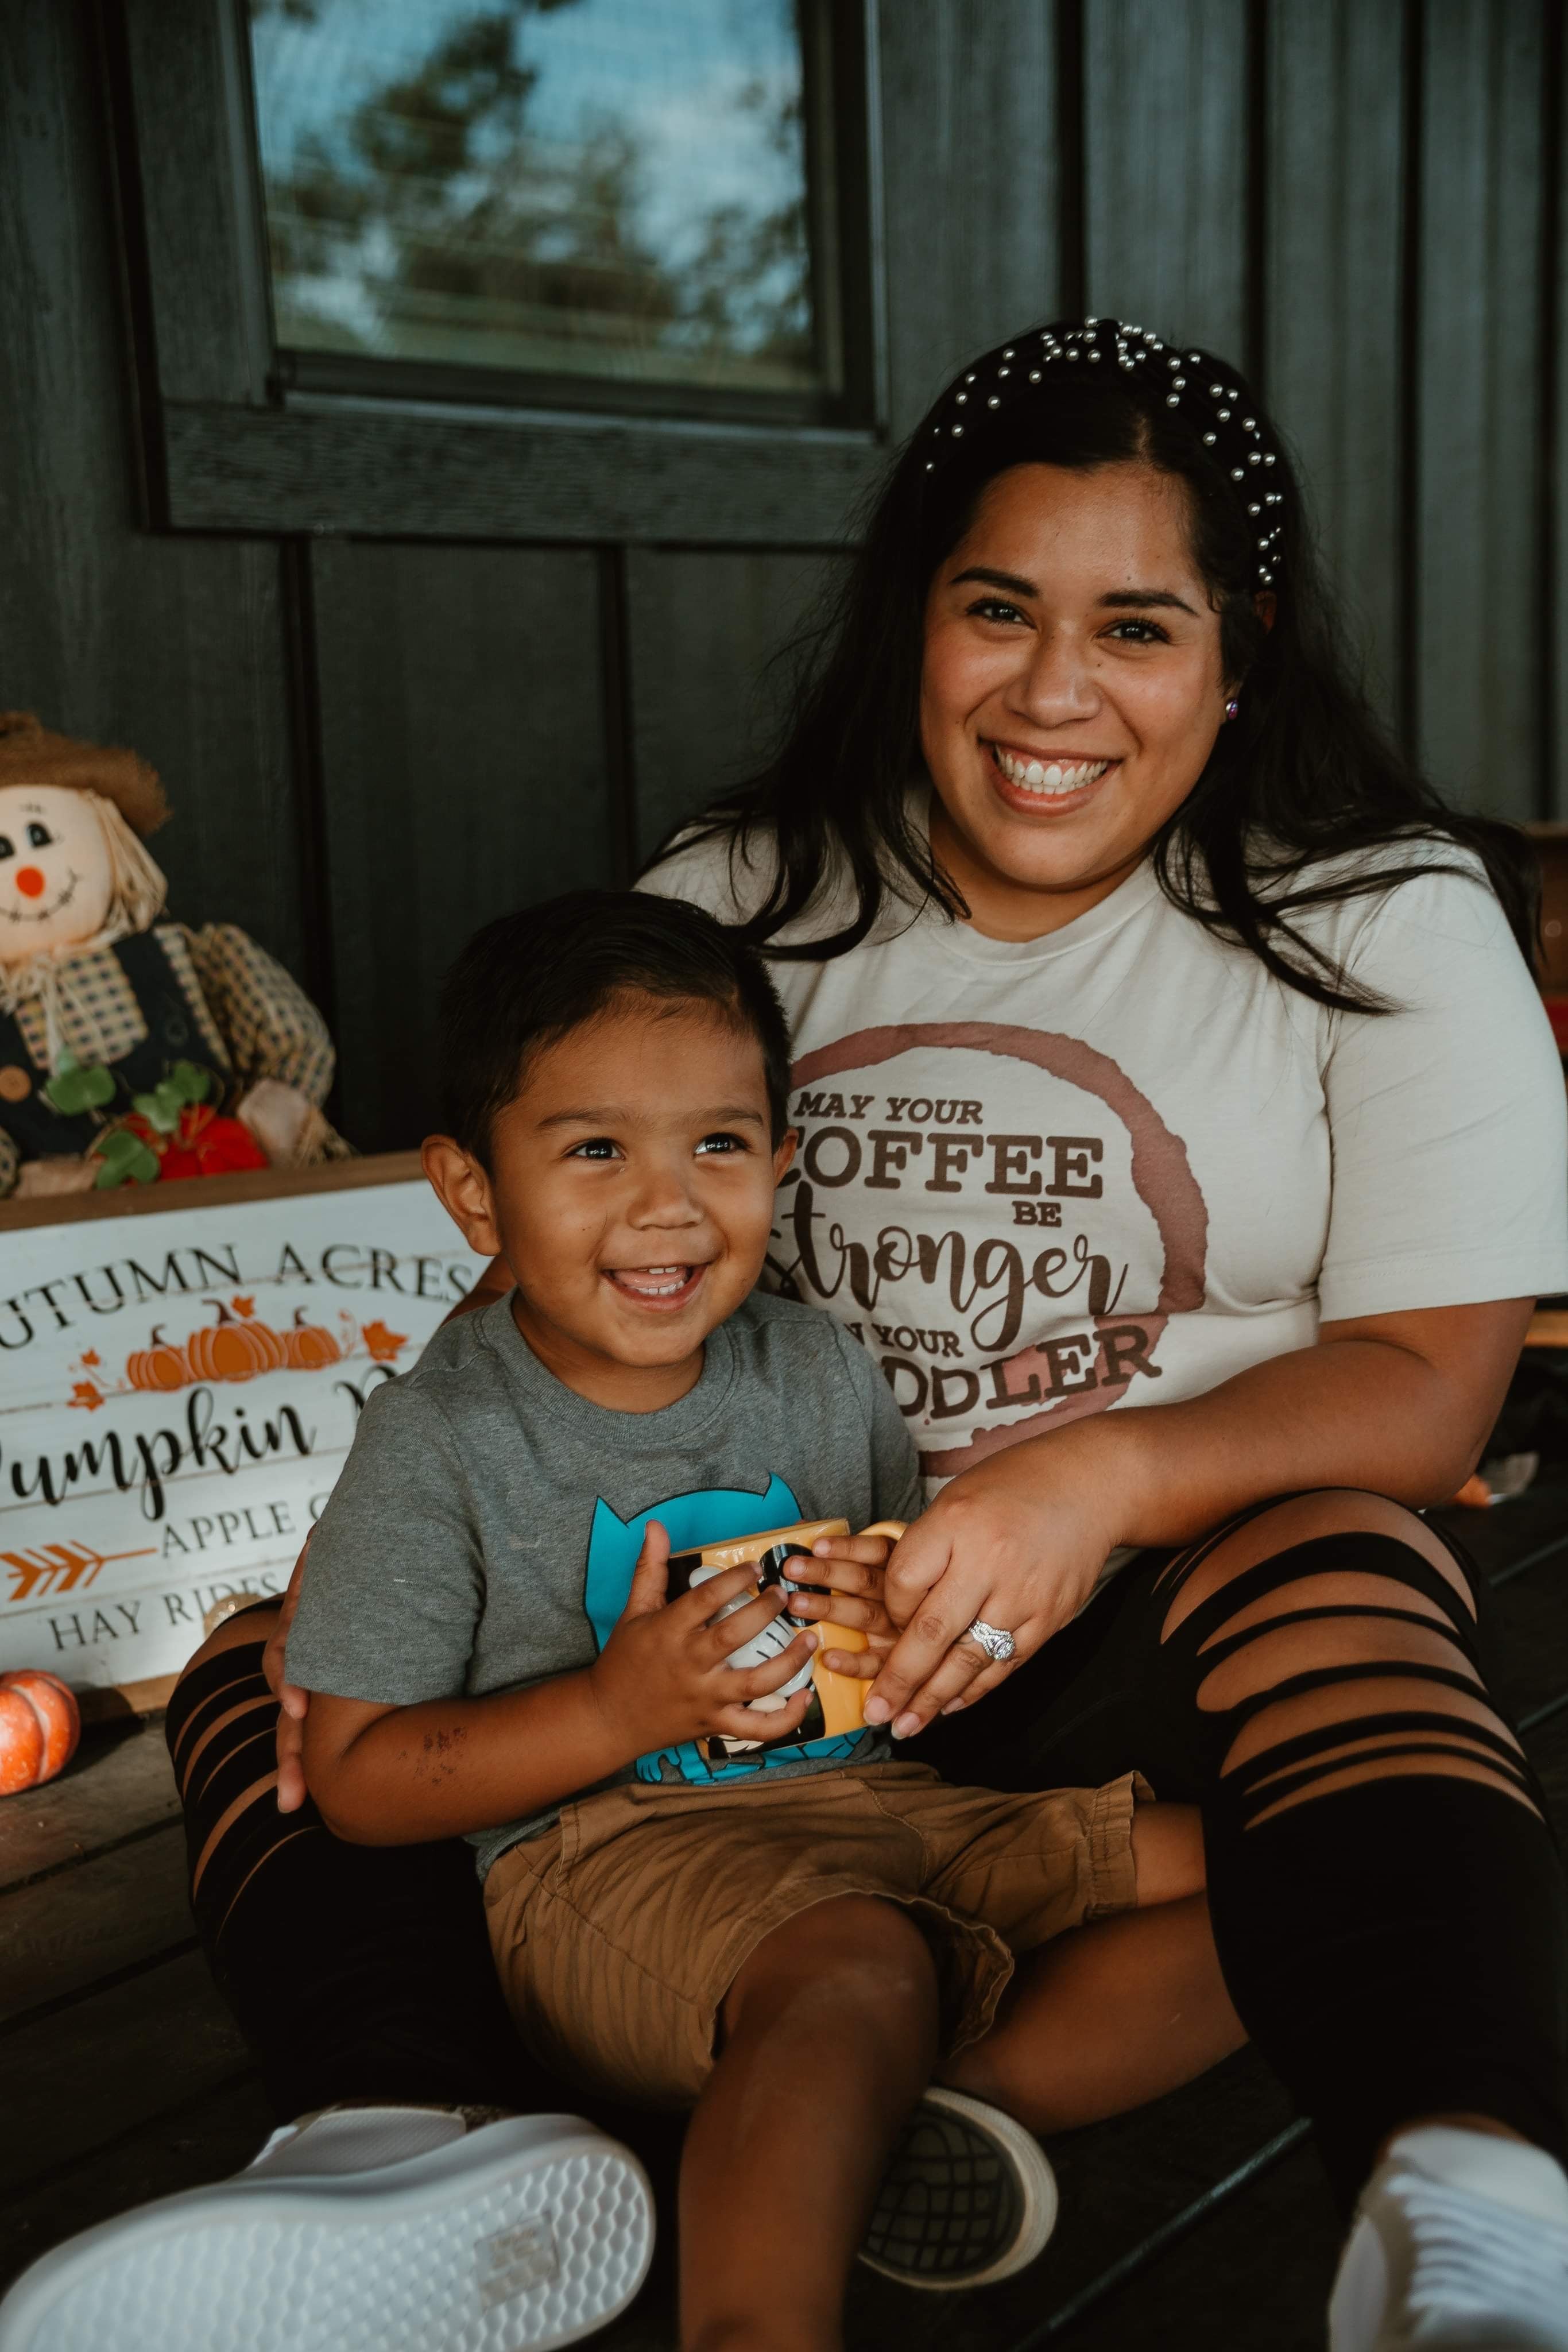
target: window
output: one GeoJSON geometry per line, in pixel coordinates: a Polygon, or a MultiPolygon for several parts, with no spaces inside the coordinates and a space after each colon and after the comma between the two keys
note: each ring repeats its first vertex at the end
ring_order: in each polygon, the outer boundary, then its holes
{"type": "Polygon", "coordinates": [[[275,333],[283,381],[306,388],[451,393],[477,384],[486,396],[593,406],[828,416],[843,391],[837,351],[835,234],[813,116],[828,73],[811,68],[818,0],[249,0],[250,45],[275,333]]]}

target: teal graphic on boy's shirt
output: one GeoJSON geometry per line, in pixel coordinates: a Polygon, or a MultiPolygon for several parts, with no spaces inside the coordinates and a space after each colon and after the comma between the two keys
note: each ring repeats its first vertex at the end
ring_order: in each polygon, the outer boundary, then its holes
{"type": "MultiPolygon", "coordinates": [[[[601,1497],[596,1500],[590,1533],[584,1605],[601,1650],[626,1607],[634,1569],[650,1521],[657,1519],[669,1537],[672,1552],[693,1549],[708,1543],[759,1533],[806,1517],[788,1484],[774,1472],[761,1495],[743,1489],[701,1489],[664,1498],[625,1521],[601,1497]]],[[[639,1758],[635,1769],[639,1779],[653,1781],[710,1782],[741,1778],[763,1769],[813,1759],[852,1757],[865,1735],[851,1734],[762,1748],[723,1762],[710,1762],[695,1742],[682,1742],[639,1758]]]]}

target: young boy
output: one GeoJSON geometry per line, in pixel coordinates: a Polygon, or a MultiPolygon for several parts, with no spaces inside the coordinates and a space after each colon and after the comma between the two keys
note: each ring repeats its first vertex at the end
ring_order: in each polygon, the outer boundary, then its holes
{"type": "MultiPolygon", "coordinates": [[[[1018,1953],[1092,1916],[1175,1894],[1200,1883],[1192,1815],[1176,1807],[1134,1808],[1133,1785],[1018,1798],[950,1788],[873,1730],[802,1738],[810,1688],[777,1702],[820,1638],[804,1629],[761,1666],[728,1664],[779,1612],[780,1592],[744,1601],[756,1570],[738,1567],[667,1599],[668,1552],[817,1517],[908,1518],[919,1508],[916,1459],[897,1408],[868,1356],[827,1314],[755,1291],[794,1137],[787,1130],[788,1034],[761,963],[697,909],[641,894],[581,893],[490,925],[461,956],[443,995],[442,1049],[450,1133],[426,1142],[425,1171],[477,1255],[504,1254],[517,1288],[436,1335],[412,1375],[374,1393],[313,1542],[289,1648],[290,1676],[312,1690],[304,1751],[308,1785],[329,1825],[349,1840],[387,1843],[465,1834],[476,1847],[497,1970],[520,2031],[541,2057],[587,2088],[663,2105],[695,2105],[682,2166],[682,2343],[706,2351],[837,2346],[843,2286],[891,2147],[943,2061],[985,2037],[1018,1953]]],[[[991,2116],[988,2140],[1015,2164],[1009,2241],[987,2275],[1019,2266],[1045,2242],[1054,2200],[1040,2150],[1006,2116],[991,2116]]]]}

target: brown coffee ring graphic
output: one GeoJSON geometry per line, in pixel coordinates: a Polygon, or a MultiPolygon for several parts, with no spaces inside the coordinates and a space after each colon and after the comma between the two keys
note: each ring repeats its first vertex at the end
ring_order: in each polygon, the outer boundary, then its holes
{"type": "MultiPolygon", "coordinates": [[[[1132,1143],[1131,1174],[1135,1192],[1155,1220],[1164,1254],[1158,1297],[1151,1313],[1096,1316],[1095,1387],[1072,1393],[1009,1426],[979,1433],[966,1445],[920,1452],[922,1469],[927,1476],[948,1477],[1051,1425],[1059,1425],[1108,1407],[1104,1332],[1135,1328],[1144,1334],[1145,1353],[1151,1357],[1171,1314],[1195,1311],[1205,1300],[1207,1209],[1183,1143],[1115,1063],[1078,1038],[1010,1024],[936,1023],[885,1025],[856,1033],[801,1057],[791,1071],[794,1088],[878,1065],[915,1049],[964,1049],[1023,1062],[1100,1098],[1126,1129],[1132,1143]]],[[[1002,1374],[1041,1352],[1034,1343],[1001,1362],[1002,1374]]]]}

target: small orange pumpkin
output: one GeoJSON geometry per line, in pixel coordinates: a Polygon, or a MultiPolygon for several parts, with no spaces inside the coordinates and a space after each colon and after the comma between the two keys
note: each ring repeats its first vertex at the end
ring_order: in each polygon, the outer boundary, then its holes
{"type": "Polygon", "coordinates": [[[342,1349],[335,1337],[324,1328],[308,1324],[303,1319],[306,1308],[297,1308],[294,1327],[282,1335],[289,1368],[298,1370],[322,1369],[341,1360],[342,1349]]]}
{"type": "Polygon", "coordinates": [[[57,1677],[41,1669],[21,1669],[0,1675],[0,1795],[39,1785],[57,1776],[74,1754],[80,1734],[80,1713],[73,1692],[57,1677]]]}
{"type": "Polygon", "coordinates": [[[192,1372],[183,1350],[162,1338],[161,1327],[153,1327],[148,1349],[131,1351],[127,1360],[127,1376],[133,1389],[172,1392],[190,1383],[192,1372]]]}
{"type": "Polygon", "coordinates": [[[218,1306],[218,1322],[195,1331],[187,1343],[187,1356],[193,1374],[199,1379],[218,1381],[245,1381],[263,1372],[282,1367],[287,1356],[282,1338],[268,1327],[254,1319],[235,1319],[219,1302],[210,1302],[218,1306]]]}

